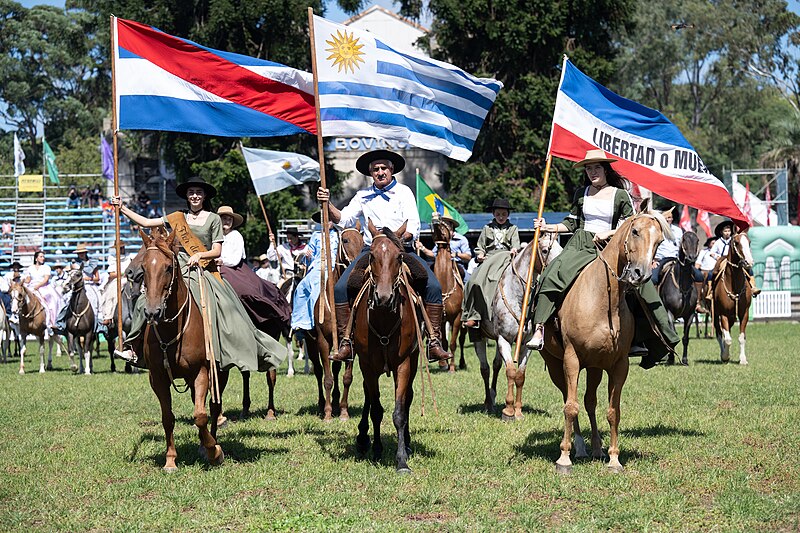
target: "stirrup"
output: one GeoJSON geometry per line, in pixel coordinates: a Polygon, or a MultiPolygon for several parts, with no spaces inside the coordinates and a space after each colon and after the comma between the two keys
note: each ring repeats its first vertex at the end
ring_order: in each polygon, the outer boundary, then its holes
{"type": "Polygon", "coordinates": [[[543,325],[536,325],[533,337],[526,343],[526,347],[531,350],[535,350],[539,351],[543,349],[544,343],[544,329],[543,325]],[[537,334],[539,334],[539,338],[537,341],[536,338],[537,334]]]}
{"type": "Polygon", "coordinates": [[[647,348],[640,344],[635,344],[630,346],[628,357],[643,357],[647,356],[649,352],[647,348]]]}
{"type": "Polygon", "coordinates": [[[138,361],[138,356],[134,351],[130,349],[122,350],[114,349],[114,356],[127,362],[135,365],[138,361]]]}

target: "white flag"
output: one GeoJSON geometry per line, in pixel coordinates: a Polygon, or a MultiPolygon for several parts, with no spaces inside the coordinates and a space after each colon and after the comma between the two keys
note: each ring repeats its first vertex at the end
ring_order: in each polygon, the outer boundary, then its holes
{"type": "Polygon", "coordinates": [[[15,131],[13,140],[14,144],[14,173],[15,177],[25,174],[25,170],[26,170],[24,162],[25,158],[25,155],[15,131]]]}
{"type": "Polygon", "coordinates": [[[319,163],[307,156],[295,153],[248,148],[242,146],[242,151],[256,191],[260,195],[268,194],[285,188],[311,181],[320,181],[320,170],[319,163]]]}

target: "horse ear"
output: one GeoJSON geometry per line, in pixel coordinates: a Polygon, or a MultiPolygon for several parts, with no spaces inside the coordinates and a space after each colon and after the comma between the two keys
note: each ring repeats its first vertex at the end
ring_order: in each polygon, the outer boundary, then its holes
{"type": "Polygon", "coordinates": [[[373,223],[370,217],[367,220],[367,226],[370,233],[373,237],[379,233],[379,231],[373,223]]]}
{"type": "Polygon", "coordinates": [[[355,229],[359,232],[361,232],[362,228],[362,225],[360,220],[357,220],[356,222],[355,229]]]}
{"type": "Polygon", "coordinates": [[[396,235],[402,239],[406,231],[408,220],[406,219],[398,230],[394,232],[395,234],[396,235]]]}
{"type": "Polygon", "coordinates": [[[152,240],[140,227],[139,232],[139,234],[142,239],[145,246],[147,247],[151,246],[152,242],[152,240]]]}
{"type": "Polygon", "coordinates": [[[638,213],[645,213],[650,211],[650,198],[644,198],[640,204],[639,208],[638,213]]]}
{"type": "Polygon", "coordinates": [[[177,233],[174,231],[167,236],[166,241],[167,246],[171,249],[172,249],[174,244],[177,233]]]}

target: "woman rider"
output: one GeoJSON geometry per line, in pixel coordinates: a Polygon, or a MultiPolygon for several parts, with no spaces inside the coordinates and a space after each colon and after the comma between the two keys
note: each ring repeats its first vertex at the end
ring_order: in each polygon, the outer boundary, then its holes
{"type": "MultiPolygon", "coordinates": [[[[584,159],[575,164],[573,168],[584,168],[591,185],[577,191],[570,214],[562,223],[551,225],[545,223],[544,219],[536,219],[534,227],[550,233],[574,232],[561,254],[546,266],[540,277],[534,300],[533,321],[535,325],[534,335],[528,344],[528,348],[541,350],[544,342],[543,328],[545,323],[555,315],[567,291],[585,266],[597,257],[596,245],[610,239],[624,220],[633,215],[633,204],[627,189],[627,181],[614,170],[609,164],[618,160],[607,158],[603,150],[588,150],[584,159]]],[[[638,346],[632,347],[631,355],[642,355],[646,349],[641,365],[645,368],[650,368],[660,361],[679,340],[653,284],[649,281],[638,290],[648,306],[661,333],[670,347],[665,346],[656,334],[650,330],[650,326],[637,302],[629,298],[628,303],[634,313],[636,324],[634,343],[644,343],[646,348],[638,346]]]]}
{"type": "MultiPolygon", "coordinates": [[[[214,345],[214,349],[223,370],[236,366],[242,371],[265,371],[272,367],[278,367],[286,356],[286,349],[275,340],[255,328],[238,298],[230,285],[202,267],[195,271],[200,272],[206,283],[207,308],[212,329],[210,336],[214,345]]],[[[187,210],[173,213],[166,217],[148,218],[138,214],[121,204],[119,196],[112,198],[112,204],[120,209],[121,213],[140,226],[152,228],[169,225],[186,225],[206,249],[189,256],[184,249],[177,255],[184,280],[188,282],[191,293],[196,302],[200,302],[200,290],[198,276],[193,268],[202,260],[214,260],[220,257],[224,239],[221,218],[211,211],[209,200],[216,195],[216,189],[199,177],[193,177],[176,187],[176,193],[187,201],[187,210]]],[[[143,328],[145,323],[143,310],[145,298],[139,298],[134,309],[131,331],[125,342],[126,348],[123,352],[115,351],[116,355],[132,363],[136,364],[141,353],[143,328]]]]}
{"type": "Polygon", "coordinates": [[[28,267],[23,274],[23,281],[26,286],[34,292],[41,302],[46,311],[46,323],[48,328],[52,328],[55,323],[58,312],[64,305],[63,299],[51,283],[51,270],[49,266],[45,264],[45,254],[41,249],[34,253],[34,263],[28,267]]]}

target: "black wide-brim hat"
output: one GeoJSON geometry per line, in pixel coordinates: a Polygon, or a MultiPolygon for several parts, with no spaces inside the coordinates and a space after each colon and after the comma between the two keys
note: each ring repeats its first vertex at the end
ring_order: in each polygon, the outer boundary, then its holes
{"type": "Polygon", "coordinates": [[[202,177],[196,176],[188,178],[185,182],[178,185],[175,190],[177,195],[183,199],[187,199],[187,192],[190,187],[200,187],[206,192],[206,199],[210,199],[216,196],[217,192],[216,188],[207,182],[202,177]]]}
{"type": "Polygon", "coordinates": [[[356,169],[363,174],[368,176],[371,175],[369,166],[373,162],[379,160],[387,160],[393,163],[393,168],[392,175],[396,174],[402,171],[405,166],[405,159],[400,155],[394,152],[387,150],[375,150],[361,155],[356,162],[356,169]]]}
{"type": "Polygon", "coordinates": [[[722,232],[725,227],[730,227],[732,234],[735,233],[735,227],[733,221],[728,219],[721,222],[716,225],[714,232],[717,238],[722,238],[722,232]]]}
{"type": "Polygon", "coordinates": [[[507,199],[501,198],[496,198],[490,206],[488,206],[488,211],[492,211],[495,209],[505,209],[511,211],[513,210],[510,204],[507,199]]]}
{"type": "Polygon", "coordinates": [[[21,270],[23,268],[20,262],[19,261],[15,261],[11,263],[10,267],[13,271],[13,269],[17,269],[21,270]]]}
{"type": "Polygon", "coordinates": [[[704,247],[707,247],[713,242],[711,241],[715,241],[719,238],[715,236],[710,236],[712,237],[708,237],[704,244],[704,247]]]}

